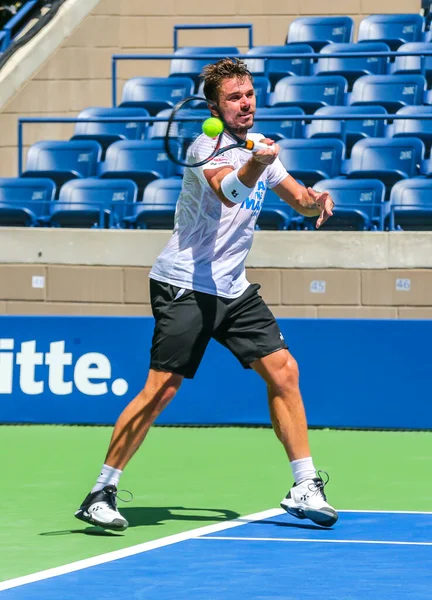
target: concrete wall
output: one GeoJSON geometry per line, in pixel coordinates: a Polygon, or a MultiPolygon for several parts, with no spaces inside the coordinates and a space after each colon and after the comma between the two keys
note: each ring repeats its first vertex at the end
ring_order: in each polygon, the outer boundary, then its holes
{"type": "MultiPolygon", "coordinates": [[[[89,106],[111,106],[111,56],[115,53],[164,53],[172,51],[173,27],[175,23],[225,23],[241,22],[254,23],[254,45],[284,44],[289,24],[300,15],[340,14],[352,16],[357,25],[362,18],[372,13],[403,13],[418,12],[420,8],[418,0],[329,0],[325,4],[318,0],[295,1],[277,0],[251,0],[245,3],[240,0],[219,0],[215,2],[192,0],[160,0],[154,3],[147,0],[101,0],[98,5],[65,40],[61,46],[17,92],[3,108],[0,114],[0,176],[15,176],[17,172],[16,143],[16,123],[18,116],[76,116],[79,111],[89,106]]],[[[214,44],[235,45],[245,50],[247,42],[246,32],[207,32],[203,33],[181,32],[180,45],[207,45],[214,44]]],[[[29,125],[25,127],[24,142],[26,147],[41,139],[67,139],[72,135],[73,125],[29,125]]],[[[168,63],[135,61],[120,64],[118,94],[125,80],[137,75],[163,75],[167,73],[168,63]]]]}
{"type": "MultiPolygon", "coordinates": [[[[261,293],[277,317],[339,318],[432,319],[432,233],[411,233],[257,232],[252,250],[246,263],[249,281],[261,284],[261,293]]],[[[1,229],[0,237],[0,314],[19,315],[150,315],[148,275],[151,265],[169,237],[170,232],[150,231],[126,231],[15,229],[1,229]]]]}

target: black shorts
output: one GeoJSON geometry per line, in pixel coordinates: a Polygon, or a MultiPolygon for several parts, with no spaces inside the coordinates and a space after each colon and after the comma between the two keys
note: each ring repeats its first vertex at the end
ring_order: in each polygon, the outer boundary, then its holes
{"type": "Polygon", "coordinates": [[[205,293],[187,290],[165,283],[150,279],[150,290],[152,310],[156,321],[152,343],[150,368],[157,370],[172,372],[188,378],[193,378],[198,368],[210,339],[213,338],[231,351],[245,368],[250,368],[251,363],[278,350],[287,348],[282,334],[272,313],[258,293],[259,284],[251,284],[239,298],[228,299],[205,293]]]}

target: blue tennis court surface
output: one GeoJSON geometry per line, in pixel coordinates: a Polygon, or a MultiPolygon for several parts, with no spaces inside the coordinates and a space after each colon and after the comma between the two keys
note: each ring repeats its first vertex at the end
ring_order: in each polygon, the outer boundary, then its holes
{"type": "Polygon", "coordinates": [[[83,561],[0,584],[2,600],[95,600],[126,598],[137,600],[260,600],[264,599],[297,600],[309,599],[348,600],[366,599],[387,600],[430,600],[432,585],[432,513],[341,511],[339,522],[331,529],[323,529],[307,521],[299,521],[277,509],[233,521],[213,525],[83,561]]]}

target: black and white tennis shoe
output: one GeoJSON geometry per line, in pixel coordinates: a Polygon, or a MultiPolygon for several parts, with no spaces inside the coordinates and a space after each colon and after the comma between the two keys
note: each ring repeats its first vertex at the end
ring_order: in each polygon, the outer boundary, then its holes
{"type": "Polygon", "coordinates": [[[283,509],[290,514],[300,519],[307,518],[319,525],[326,527],[330,527],[336,523],[338,519],[338,514],[334,508],[328,503],[324,492],[324,488],[329,479],[327,473],[327,478],[325,482],[321,476],[322,471],[319,471],[316,478],[306,480],[297,485],[293,486],[287,495],[280,504],[283,509]]]}
{"type": "Polygon", "coordinates": [[[106,529],[121,531],[125,530],[129,526],[128,522],[120,513],[117,508],[116,495],[117,497],[117,488],[112,485],[107,485],[102,489],[93,493],[89,493],[82,503],[78,511],[75,512],[75,517],[90,524],[99,526],[106,529]]]}

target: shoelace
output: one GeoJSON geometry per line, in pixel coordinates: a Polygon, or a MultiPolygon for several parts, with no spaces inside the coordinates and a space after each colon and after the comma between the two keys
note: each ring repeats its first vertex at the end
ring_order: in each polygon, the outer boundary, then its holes
{"type": "Polygon", "coordinates": [[[325,501],[327,501],[326,495],[324,489],[328,482],[330,478],[327,472],[318,469],[316,478],[314,478],[313,483],[308,484],[308,489],[312,492],[312,496],[313,495],[321,494],[325,501]],[[325,476],[325,482],[323,476],[325,476]]]}
{"type": "Polygon", "coordinates": [[[116,500],[117,498],[121,501],[127,503],[131,502],[133,499],[133,494],[128,490],[119,490],[115,491],[114,489],[109,489],[111,490],[105,490],[105,494],[108,496],[107,500],[107,504],[112,508],[117,511],[117,504],[116,500]],[[125,492],[130,495],[130,498],[128,499],[123,498],[119,496],[119,492],[125,492]]]}

